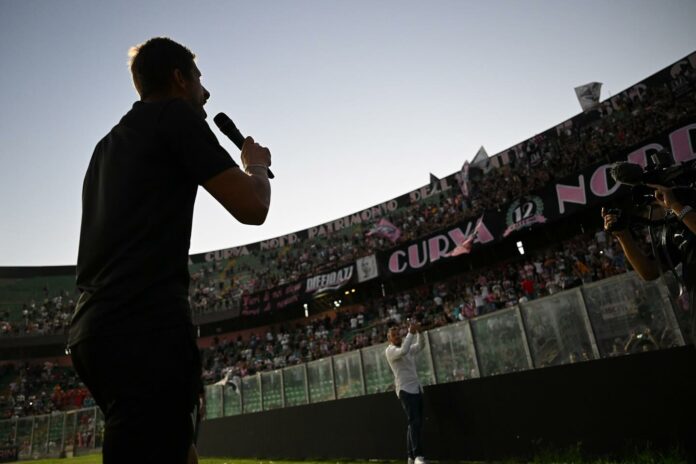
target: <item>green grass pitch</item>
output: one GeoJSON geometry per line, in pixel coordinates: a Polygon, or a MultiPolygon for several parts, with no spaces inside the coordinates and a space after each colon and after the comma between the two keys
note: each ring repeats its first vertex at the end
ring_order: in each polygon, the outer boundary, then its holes
{"type": "MultiPolygon", "coordinates": [[[[687,462],[678,455],[663,455],[648,452],[637,454],[634,458],[620,461],[600,459],[594,460],[585,460],[576,456],[569,455],[563,456],[546,456],[537,458],[527,464],[648,464],[681,464],[687,462]]],[[[344,462],[351,464],[405,464],[406,460],[400,461],[339,461],[335,460],[315,461],[295,461],[242,459],[228,458],[200,458],[199,464],[340,464],[344,462]]],[[[102,464],[101,453],[65,459],[48,459],[25,461],[34,464],[102,464]]],[[[496,464],[524,464],[519,461],[504,461],[496,464]]],[[[458,463],[461,464],[478,464],[471,461],[458,463]]],[[[457,464],[449,462],[440,464],[457,464]]],[[[494,464],[492,461],[486,464],[494,464]]]]}

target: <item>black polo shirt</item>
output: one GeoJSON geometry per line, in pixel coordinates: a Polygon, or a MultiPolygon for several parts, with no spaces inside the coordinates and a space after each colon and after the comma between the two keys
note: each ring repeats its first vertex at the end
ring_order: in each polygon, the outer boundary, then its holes
{"type": "Polygon", "coordinates": [[[83,207],[77,271],[77,285],[82,293],[73,316],[68,344],[73,345],[88,337],[130,333],[190,324],[188,256],[195,198],[198,186],[226,169],[237,166],[218,141],[203,118],[186,101],[176,99],[150,103],[138,102],[96,146],[84,179],[82,199],[83,207]]]}

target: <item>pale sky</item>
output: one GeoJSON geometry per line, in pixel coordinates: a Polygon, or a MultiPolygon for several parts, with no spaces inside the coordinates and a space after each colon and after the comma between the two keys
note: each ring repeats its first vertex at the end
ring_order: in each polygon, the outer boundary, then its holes
{"type": "MultiPolygon", "coordinates": [[[[169,36],[196,52],[204,83],[212,95],[207,107],[209,116],[224,110],[243,132],[270,148],[273,156],[272,206],[267,222],[259,227],[240,225],[201,188],[195,211],[191,253],[231,247],[290,233],[350,214],[427,184],[430,171],[440,177],[456,172],[483,145],[491,156],[580,112],[573,88],[591,81],[603,81],[602,99],[616,93],[696,50],[695,0],[670,1],[332,1],[110,1],[0,0],[0,266],[59,265],[76,263],[81,209],[80,198],[83,177],[95,145],[137,100],[127,67],[127,48],[155,36],[169,36]]],[[[214,128],[223,145],[238,162],[240,152],[214,128]]]]}

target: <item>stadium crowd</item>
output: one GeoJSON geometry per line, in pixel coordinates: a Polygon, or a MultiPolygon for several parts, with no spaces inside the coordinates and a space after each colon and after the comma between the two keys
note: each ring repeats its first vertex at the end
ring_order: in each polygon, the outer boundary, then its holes
{"type": "Polygon", "coordinates": [[[392,295],[366,302],[358,311],[337,312],[333,318],[328,316],[307,322],[299,321],[293,325],[283,324],[270,328],[264,333],[253,333],[246,339],[240,336],[216,339],[210,348],[202,350],[205,382],[212,383],[225,376],[242,377],[262,371],[280,368],[385,342],[387,327],[393,323],[401,324],[409,318],[421,319],[424,328],[433,328],[464,320],[615,275],[626,271],[626,261],[622,251],[616,242],[601,231],[592,236],[580,236],[544,251],[509,262],[461,274],[444,281],[418,287],[392,295]]]}
{"type": "Polygon", "coordinates": [[[22,305],[20,318],[12,317],[9,310],[5,310],[0,316],[0,335],[44,335],[63,332],[68,328],[74,309],[75,301],[67,290],[61,290],[54,296],[50,296],[48,289],[44,289],[44,298],[38,303],[34,299],[22,305]]]}
{"type": "MultiPolygon", "coordinates": [[[[688,117],[696,114],[696,92],[692,90],[677,97],[667,86],[649,86],[639,91],[622,93],[602,103],[598,109],[587,115],[585,124],[569,124],[554,131],[548,131],[531,138],[506,152],[509,163],[499,168],[498,172],[491,171],[487,174],[473,176],[471,188],[471,214],[476,215],[488,209],[495,209],[529,192],[542,187],[551,181],[559,180],[595,163],[610,160],[612,155],[630,148],[643,141],[646,134],[658,134],[688,117]]],[[[692,86],[696,85],[696,73],[691,69],[686,75],[692,86]]]]}
{"type": "Polygon", "coordinates": [[[80,381],[76,373],[72,368],[55,366],[52,362],[45,362],[41,364],[26,363],[18,364],[11,363],[0,365],[0,380],[10,380],[0,391],[0,419],[46,414],[56,411],[60,411],[90,407],[96,405],[89,392],[80,381]]]}

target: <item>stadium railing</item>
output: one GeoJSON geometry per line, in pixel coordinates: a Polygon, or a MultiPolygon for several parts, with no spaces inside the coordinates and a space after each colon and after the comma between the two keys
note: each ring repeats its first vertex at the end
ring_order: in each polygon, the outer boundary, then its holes
{"type": "MultiPolygon", "coordinates": [[[[684,345],[683,336],[676,313],[665,284],[661,281],[645,282],[633,273],[627,273],[478,317],[427,331],[422,334],[423,349],[417,356],[417,366],[422,385],[451,382],[551,366],[578,362],[684,345]]],[[[393,376],[386,361],[385,343],[293,366],[244,377],[240,382],[206,386],[206,417],[210,419],[377,393],[393,390],[393,376]]]]}
{"type": "Polygon", "coordinates": [[[91,453],[101,448],[103,440],[104,418],[101,410],[96,407],[67,411],[55,411],[51,414],[15,418],[0,421],[0,446],[17,446],[20,459],[38,459],[46,457],[57,457],[91,453]]]}

